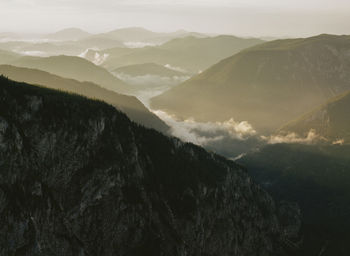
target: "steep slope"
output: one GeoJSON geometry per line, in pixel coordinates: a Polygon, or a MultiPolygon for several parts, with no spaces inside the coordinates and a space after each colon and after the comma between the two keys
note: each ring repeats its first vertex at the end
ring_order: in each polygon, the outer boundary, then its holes
{"type": "Polygon", "coordinates": [[[247,155],[238,161],[248,167],[249,174],[278,200],[288,200],[299,204],[303,214],[302,232],[304,237],[304,242],[301,247],[302,249],[299,255],[348,256],[350,249],[349,239],[350,235],[350,211],[349,207],[350,201],[350,147],[337,145],[327,146],[292,144],[276,144],[267,146],[260,150],[247,155]]]}
{"type": "Polygon", "coordinates": [[[44,38],[53,40],[68,41],[72,40],[76,40],[88,37],[89,36],[91,36],[91,34],[85,31],[78,28],[68,28],[56,32],[52,34],[45,35],[44,38]]]}
{"type": "Polygon", "coordinates": [[[126,116],[107,104],[73,95],[10,81],[4,78],[0,78],[0,229],[0,255],[7,255],[171,255],[283,255],[281,249],[289,234],[288,229],[282,229],[275,214],[276,209],[270,196],[258,187],[240,166],[219,156],[208,153],[199,147],[166,137],[153,130],[146,129],[129,121],[126,116]]]}
{"type": "Polygon", "coordinates": [[[262,43],[264,41],[257,39],[249,39],[239,38],[232,36],[222,36],[202,38],[191,37],[188,37],[175,39],[163,45],[154,47],[148,47],[137,49],[130,53],[116,56],[111,55],[104,64],[107,69],[112,70],[121,66],[146,63],[152,62],[161,65],[169,65],[182,68],[189,72],[196,73],[207,68],[221,60],[238,52],[246,48],[262,43]]]}
{"type": "Polygon", "coordinates": [[[45,58],[33,57],[23,57],[9,63],[10,64],[15,66],[38,69],[60,76],[73,79],[80,81],[87,81],[95,83],[103,87],[120,93],[124,93],[128,91],[128,85],[118,79],[104,69],[82,58],[70,56],[54,56],[45,58]]]}
{"type": "Polygon", "coordinates": [[[183,117],[193,117],[200,120],[225,120],[233,118],[250,122],[256,129],[270,131],[278,128],[282,125],[321,104],[331,97],[350,89],[350,36],[321,35],[304,39],[291,39],[268,42],[245,50],[231,57],[224,60],[197,76],[155,98],[152,105],[155,109],[162,109],[183,117]]]}
{"type": "Polygon", "coordinates": [[[123,95],[108,90],[89,82],[81,82],[74,80],[62,78],[43,71],[31,69],[15,67],[6,65],[0,65],[0,73],[12,80],[34,84],[65,91],[79,94],[91,98],[102,100],[116,107],[127,114],[130,119],[143,125],[150,128],[153,128],[164,133],[168,132],[169,128],[165,123],[152,113],[137,99],[135,97],[123,95]]]}
{"type": "Polygon", "coordinates": [[[298,119],[294,121],[289,123],[280,129],[280,133],[288,133],[292,132],[296,133],[300,135],[304,135],[313,129],[317,134],[325,139],[330,143],[349,144],[350,142],[350,117],[349,113],[350,107],[350,91],[329,101],[320,107],[311,112],[306,114],[298,119]]]}

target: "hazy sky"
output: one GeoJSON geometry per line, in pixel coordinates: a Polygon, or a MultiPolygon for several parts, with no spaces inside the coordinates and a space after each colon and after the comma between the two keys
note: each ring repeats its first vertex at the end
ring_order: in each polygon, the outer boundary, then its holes
{"type": "Polygon", "coordinates": [[[183,29],[202,32],[225,33],[248,36],[303,36],[323,33],[350,34],[350,0],[0,0],[0,31],[5,32],[11,31],[22,32],[47,32],[69,27],[79,27],[91,32],[102,32],[128,26],[141,26],[158,31],[168,31],[183,29]]]}

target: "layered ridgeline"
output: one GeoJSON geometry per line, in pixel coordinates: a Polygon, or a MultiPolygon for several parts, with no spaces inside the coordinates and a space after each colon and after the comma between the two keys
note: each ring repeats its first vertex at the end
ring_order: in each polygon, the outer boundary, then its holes
{"type": "Polygon", "coordinates": [[[44,35],[39,38],[35,39],[38,35],[27,36],[23,37],[12,33],[0,33],[0,49],[18,52],[27,55],[39,56],[68,55],[76,56],[82,54],[89,49],[93,51],[92,49],[101,51],[107,49],[118,47],[124,48],[127,47],[141,47],[151,45],[160,44],[175,38],[188,36],[205,37],[205,35],[184,31],[178,31],[171,33],[159,33],[150,31],[140,28],[125,28],[111,31],[107,33],[95,34],[91,34],[83,30],[76,28],[69,28],[50,34],[44,35]]]}
{"type": "Polygon", "coordinates": [[[21,39],[17,39],[16,41],[8,41],[0,42],[0,49],[21,53],[27,55],[44,57],[45,56],[69,55],[76,56],[84,53],[88,49],[100,49],[102,50],[117,47],[124,47],[123,43],[115,40],[101,37],[89,37],[81,39],[72,41],[54,41],[40,42],[39,38],[39,42],[25,41],[17,41],[21,39]]]}
{"type": "Polygon", "coordinates": [[[245,50],[220,62],[199,75],[153,99],[152,104],[153,108],[165,110],[171,113],[184,118],[192,117],[198,120],[222,121],[232,118],[242,121],[247,121],[260,131],[267,130],[271,131],[307,112],[334,96],[350,89],[350,36],[321,35],[304,39],[292,39],[271,41],[245,50]]]}
{"type": "Polygon", "coordinates": [[[55,56],[43,58],[39,57],[30,57],[28,56],[19,58],[13,61],[8,63],[15,66],[38,69],[60,76],[73,79],[80,81],[87,81],[92,82],[110,90],[112,90],[121,93],[127,93],[129,89],[128,90],[128,85],[114,76],[102,67],[97,66],[90,62],[84,59],[79,57],[67,56],[61,55],[63,56],[55,56]]]}
{"type": "Polygon", "coordinates": [[[306,136],[312,129],[321,141],[336,144],[350,144],[350,117],[349,113],[350,107],[350,92],[345,93],[332,99],[318,108],[311,112],[306,114],[298,119],[294,121],[289,123],[280,129],[280,133],[290,133],[292,132],[297,134],[300,136],[306,136]]]}
{"type": "Polygon", "coordinates": [[[23,82],[44,86],[50,88],[57,89],[82,95],[91,98],[102,100],[116,107],[127,114],[130,119],[147,127],[155,129],[164,133],[168,133],[169,127],[154,114],[149,111],[136,97],[123,95],[103,88],[95,84],[88,82],[80,82],[75,80],[63,78],[43,71],[32,69],[22,68],[6,65],[0,65],[0,75],[3,75],[13,80],[23,82]]]}
{"type": "Polygon", "coordinates": [[[349,239],[350,235],[350,171],[350,145],[313,145],[291,144],[276,144],[267,146],[258,151],[248,154],[238,161],[248,167],[249,174],[278,200],[287,200],[293,202],[297,202],[301,209],[303,214],[302,232],[304,237],[304,242],[301,246],[301,250],[299,255],[306,256],[312,255],[333,256],[348,256],[350,249],[349,239]]]}
{"type": "Polygon", "coordinates": [[[191,37],[177,38],[159,46],[132,49],[128,48],[122,48],[112,49],[100,52],[98,54],[107,54],[108,57],[102,65],[110,71],[122,66],[146,63],[155,63],[161,65],[168,65],[186,70],[187,72],[196,73],[207,68],[221,60],[238,52],[246,48],[262,43],[264,41],[257,39],[250,39],[240,38],[233,36],[222,36],[201,38],[190,36],[191,37]]]}
{"type": "Polygon", "coordinates": [[[0,64],[5,64],[15,60],[16,59],[20,57],[21,56],[17,54],[9,51],[1,50],[0,48],[0,64]]]}
{"type": "Polygon", "coordinates": [[[277,211],[270,196],[253,182],[241,166],[191,144],[185,144],[176,139],[164,136],[154,130],[144,128],[130,121],[126,116],[107,104],[78,96],[10,81],[2,77],[0,83],[0,255],[220,255],[283,255],[282,247],[288,243],[288,237],[298,231],[298,211],[285,205],[277,211]],[[283,219],[284,227],[278,223],[283,219]]]}
{"type": "Polygon", "coordinates": [[[206,37],[206,35],[194,32],[191,32],[183,30],[168,33],[156,32],[152,31],[139,27],[130,27],[118,29],[105,33],[94,35],[94,37],[102,37],[120,41],[124,43],[126,46],[132,47],[136,47],[149,44],[149,45],[156,44],[161,44],[172,39],[176,38],[189,36],[202,37],[206,37]]]}

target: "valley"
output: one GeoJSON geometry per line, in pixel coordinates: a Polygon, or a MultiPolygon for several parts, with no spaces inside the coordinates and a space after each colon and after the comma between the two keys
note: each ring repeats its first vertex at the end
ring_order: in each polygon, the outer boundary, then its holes
{"type": "Polygon", "coordinates": [[[345,256],[349,255],[350,179],[350,39],[348,35],[322,34],[305,37],[273,39],[267,41],[265,37],[240,37],[229,34],[214,34],[179,30],[171,32],[156,32],[139,27],[129,27],[94,33],[74,27],[44,34],[0,33],[0,231],[0,255],[188,255],[345,256]]]}

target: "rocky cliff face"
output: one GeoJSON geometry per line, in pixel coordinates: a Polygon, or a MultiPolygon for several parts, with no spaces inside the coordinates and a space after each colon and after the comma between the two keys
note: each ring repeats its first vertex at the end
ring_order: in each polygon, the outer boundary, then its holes
{"type": "MultiPolygon", "coordinates": [[[[296,234],[288,219],[294,219],[299,213],[290,215],[286,209],[278,210],[270,196],[254,183],[243,168],[234,163],[191,144],[185,144],[176,139],[166,137],[155,131],[143,128],[130,121],[126,116],[107,104],[78,96],[13,82],[0,77],[0,255],[177,255],[283,255],[285,242],[296,234]],[[283,212],[283,226],[277,212],[283,212]]],[[[298,220],[292,226],[298,227],[298,220]]]]}

